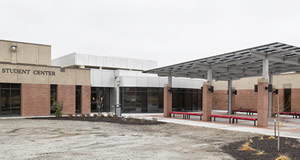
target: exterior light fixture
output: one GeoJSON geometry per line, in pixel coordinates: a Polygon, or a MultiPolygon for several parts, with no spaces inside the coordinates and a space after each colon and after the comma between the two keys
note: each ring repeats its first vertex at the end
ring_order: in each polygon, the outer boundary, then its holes
{"type": "Polygon", "coordinates": [[[212,93],[214,93],[214,86],[209,86],[211,87],[207,89],[212,93]]]}
{"type": "Polygon", "coordinates": [[[17,50],[17,46],[15,45],[11,45],[10,49],[12,52],[16,52],[17,50]]]}

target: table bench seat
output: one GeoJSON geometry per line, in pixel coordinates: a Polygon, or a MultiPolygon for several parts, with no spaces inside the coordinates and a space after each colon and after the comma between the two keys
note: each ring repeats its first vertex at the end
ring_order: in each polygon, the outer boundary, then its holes
{"type": "Polygon", "coordinates": [[[279,112],[280,115],[292,115],[294,119],[295,118],[299,118],[298,117],[300,118],[300,112],[279,112]]]}
{"type": "Polygon", "coordinates": [[[211,121],[213,117],[215,122],[216,120],[216,118],[225,118],[229,119],[229,123],[231,123],[231,117],[233,116],[225,115],[210,115],[210,117],[211,121]]]}
{"type": "Polygon", "coordinates": [[[256,126],[256,124],[257,118],[245,117],[232,116],[232,123],[236,123],[234,122],[238,123],[238,120],[247,120],[254,121],[254,126],[256,126]]]}
{"type": "Polygon", "coordinates": [[[253,114],[258,112],[254,110],[242,109],[234,109],[236,110],[232,110],[233,114],[235,114],[235,112],[246,112],[248,116],[249,115],[253,115],[253,114]]]}
{"type": "Polygon", "coordinates": [[[173,112],[169,112],[171,115],[171,117],[173,113],[173,117],[175,117],[175,114],[182,114],[183,115],[183,119],[190,119],[191,114],[193,116],[200,116],[200,120],[202,120],[202,116],[203,114],[202,113],[198,113],[184,112],[175,112],[171,111],[173,112]]]}

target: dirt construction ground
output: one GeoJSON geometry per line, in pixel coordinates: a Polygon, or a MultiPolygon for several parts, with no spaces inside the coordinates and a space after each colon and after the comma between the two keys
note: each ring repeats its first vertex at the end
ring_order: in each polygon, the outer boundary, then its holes
{"type": "Polygon", "coordinates": [[[233,159],[230,155],[223,153],[220,147],[227,143],[246,139],[257,135],[253,134],[197,127],[173,124],[147,125],[126,125],[101,122],[65,121],[47,120],[10,119],[12,120],[0,120],[0,159],[56,159],[136,159],[168,159],[172,160],[181,159],[210,159],[214,160],[221,159],[233,159]]]}

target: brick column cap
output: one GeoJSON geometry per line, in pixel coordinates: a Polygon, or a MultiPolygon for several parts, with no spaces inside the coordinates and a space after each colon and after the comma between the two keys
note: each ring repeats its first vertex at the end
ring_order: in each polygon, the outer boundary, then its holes
{"type": "Polygon", "coordinates": [[[258,79],[258,83],[268,83],[270,81],[268,79],[260,78],[262,79],[258,79]]]}
{"type": "Polygon", "coordinates": [[[171,88],[173,86],[168,85],[170,84],[165,84],[164,87],[168,87],[171,88]]]}
{"type": "Polygon", "coordinates": [[[211,86],[212,84],[208,82],[203,82],[203,86],[206,85],[207,85],[211,86]]]}

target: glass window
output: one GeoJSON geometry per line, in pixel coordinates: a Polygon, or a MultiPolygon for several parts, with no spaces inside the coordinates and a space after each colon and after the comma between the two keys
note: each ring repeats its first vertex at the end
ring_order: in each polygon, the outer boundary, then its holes
{"type": "Polygon", "coordinates": [[[12,89],[11,92],[11,99],[10,97],[11,101],[11,114],[17,115],[15,114],[22,114],[20,113],[21,109],[21,103],[20,90],[18,89],[12,89]]]}
{"type": "Polygon", "coordinates": [[[141,108],[140,107],[136,107],[136,89],[134,88],[124,88],[123,99],[124,97],[123,102],[123,112],[128,113],[136,113],[137,111],[141,111],[141,108]]]}
{"type": "Polygon", "coordinates": [[[81,86],[76,86],[76,113],[81,113],[81,86]]]}
{"type": "Polygon", "coordinates": [[[137,88],[136,101],[136,112],[141,113],[147,113],[147,88],[137,88]]]}
{"type": "Polygon", "coordinates": [[[128,113],[151,113],[163,112],[163,89],[161,88],[148,88],[136,87],[138,88],[132,87],[124,87],[126,88],[121,88],[121,96],[122,108],[123,112],[128,113]]]}
{"type": "Polygon", "coordinates": [[[159,111],[159,89],[157,88],[148,88],[148,108],[147,108],[149,113],[158,113],[159,111]]]}
{"type": "Polygon", "coordinates": [[[177,88],[173,89],[172,100],[172,110],[177,111],[197,111],[202,109],[201,107],[202,103],[201,98],[201,92],[197,89],[180,89],[177,88]]]}
{"type": "Polygon", "coordinates": [[[55,113],[55,111],[53,107],[53,104],[56,100],[57,102],[57,85],[51,85],[50,88],[50,113],[53,114],[55,113]]]}
{"type": "Polygon", "coordinates": [[[0,111],[1,115],[6,115],[10,114],[10,107],[11,105],[10,100],[11,102],[10,97],[10,89],[1,89],[1,113],[0,111]]]}
{"type": "Polygon", "coordinates": [[[21,113],[21,85],[19,84],[14,84],[2,83],[4,84],[0,84],[0,115],[20,115],[21,113]]]}

